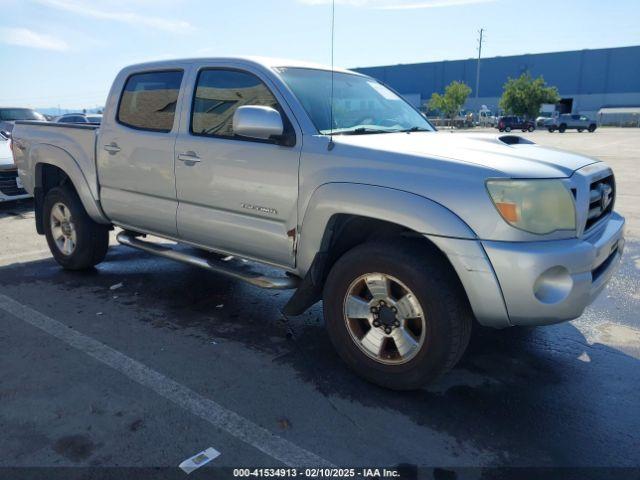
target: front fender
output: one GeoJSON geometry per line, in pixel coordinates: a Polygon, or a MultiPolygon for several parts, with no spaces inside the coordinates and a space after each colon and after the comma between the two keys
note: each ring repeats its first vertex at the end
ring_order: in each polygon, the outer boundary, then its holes
{"type": "Polygon", "coordinates": [[[467,239],[475,239],[476,235],[465,222],[441,204],[415,194],[391,188],[364,184],[348,183],[329,183],[320,186],[313,193],[309,202],[301,223],[297,254],[297,268],[300,274],[304,275],[310,267],[316,253],[320,250],[323,237],[329,220],[336,214],[349,214],[372,218],[397,224],[422,234],[467,239]]]}
{"type": "Polygon", "coordinates": [[[73,185],[85,209],[90,217],[98,223],[105,224],[110,224],[110,222],[100,207],[98,199],[94,197],[87,180],[80,167],[71,155],[70,155],[62,148],[47,144],[35,144],[29,150],[29,158],[33,164],[29,170],[35,172],[33,188],[41,188],[43,184],[42,171],[42,165],[51,165],[59,168],[66,174],[73,185]]]}

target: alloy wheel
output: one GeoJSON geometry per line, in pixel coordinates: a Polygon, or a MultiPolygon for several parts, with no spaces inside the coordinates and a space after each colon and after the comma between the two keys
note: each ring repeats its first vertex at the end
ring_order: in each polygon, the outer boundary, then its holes
{"type": "Polygon", "coordinates": [[[369,273],[356,278],[348,288],[343,307],[344,319],[348,330],[353,340],[363,353],[374,360],[384,364],[403,364],[415,357],[424,343],[426,332],[426,319],[422,308],[416,296],[407,286],[397,279],[389,275],[381,273],[369,273]]]}
{"type": "Polygon", "coordinates": [[[60,202],[56,202],[51,211],[50,218],[51,234],[56,246],[60,252],[67,256],[72,255],[76,248],[77,242],[77,233],[71,212],[67,206],[60,202]]]}

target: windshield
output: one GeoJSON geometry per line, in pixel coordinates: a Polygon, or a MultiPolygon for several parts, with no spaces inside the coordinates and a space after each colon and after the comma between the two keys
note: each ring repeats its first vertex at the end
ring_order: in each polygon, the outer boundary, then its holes
{"type": "Polygon", "coordinates": [[[382,133],[404,131],[433,131],[434,129],[422,115],[403,99],[380,83],[370,78],[352,74],[333,72],[333,125],[331,107],[332,74],[330,71],[304,68],[279,68],[278,72],[301,103],[319,132],[323,134],[347,134],[382,133]]]}
{"type": "Polygon", "coordinates": [[[33,120],[44,121],[45,117],[37,112],[33,110],[29,109],[17,108],[13,108],[9,109],[0,109],[0,120],[8,121],[25,120],[33,120]]]}

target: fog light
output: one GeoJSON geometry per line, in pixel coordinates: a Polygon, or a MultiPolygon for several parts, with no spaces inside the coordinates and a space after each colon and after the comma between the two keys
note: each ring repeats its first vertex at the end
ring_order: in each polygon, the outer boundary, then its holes
{"type": "Polygon", "coordinates": [[[573,280],[567,269],[561,266],[556,266],[547,270],[538,277],[534,285],[534,294],[537,299],[543,303],[548,304],[552,304],[560,302],[567,298],[571,291],[573,286],[573,280]]]}

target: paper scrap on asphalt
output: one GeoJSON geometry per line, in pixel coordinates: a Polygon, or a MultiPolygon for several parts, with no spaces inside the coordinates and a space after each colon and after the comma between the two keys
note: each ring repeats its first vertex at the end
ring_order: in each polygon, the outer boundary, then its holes
{"type": "Polygon", "coordinates": [[[118,283],[111,286],[110,289],[111,290],[113,291],[118,289],[122,287],[123,287],[123,283],[121,282],[122,283],[118,283]]]}
{"type": "Polygon", "coordinates": [[[190,473],[208,463],[219,456],[220,452],[211,447],[187,459],[180,464],[179,468],[183,470],[186,474],[190,474],[190,473]]]}

